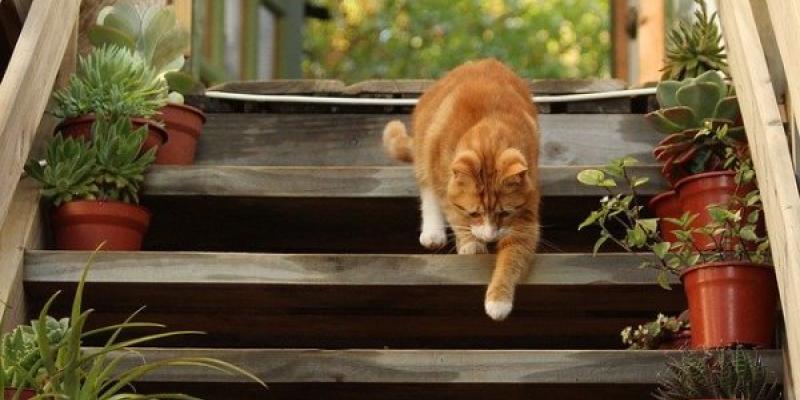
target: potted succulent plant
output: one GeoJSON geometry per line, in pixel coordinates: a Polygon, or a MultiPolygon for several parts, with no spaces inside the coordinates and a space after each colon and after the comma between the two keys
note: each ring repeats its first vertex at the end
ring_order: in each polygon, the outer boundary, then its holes
{"type": "Polygon", "coordinates": [[[156,74],[166,79],[170,91],[167,104],[160,109],[160,117],[164,122],[168,137],[167,143],[160,148],[157,154],[156,164],[175,164],[184,165],[193,163],[198,139],[206,119],[205,115],[199,109],[184,104],[184,94],[193,94],[202,91],[202,85],[189,74],[180,70],[184,64],[184,51],[189,45],[189,33],[179,25],[173,7],[164,7],[129,1],[121,1],[115,5],[105,7],[98,15],[97,23],[89,32],[89,37],[94,46],[100,46],[112,44],[130,49],[140,55],[155,70],[156,74]]]}
{"type": "Polygon", "coordinates": [[[155,157],[155,148],[142,153],[141,148],[147,135],[147,128],[133,129],[131,121],[123,118],[113,121],[102,118],[96,120],[93,126],[93,140],[89,142],[57,135],[48,145],[44,164],[34,160],[26,163],[26,170],[30,176],[42,183],[42,195],[54,205],[51,215],[56,245],[59,249],[76,250],[92,250],[105,241],[108,250],[139,250],[151,217],[150,211],[138,204],[138,193],[144,178],[144,172],[152,163],[155,157]]]}
{"type": "Polygon", "coordinates": [[[738,348],[735,349],[723,349],[701,353],[686,352],[681,359],[668,361],[666,370],[659,375],[659,386],[653,394],[657,400],[745,399],[750,400],[780,400],[782,395],[774,372],[767,369],[758,355],[752,355],[746,350],[738,348]]]}
{"type": "Polygon", "coordinates": [[[727,59],[722,41],[722,36],[716,20],[718,14],[714,13],[709,16],[705,0],[695,0],[697,7],[694,22],[680,21],[668,34],[666,45],[665,65],[663,69],[662,80],[680,80],[696,77],[708,71],[714,70],[719,71],[727,75],[728,71],[727,59]]]}
{"type": "Polygon", "coordinates": [[[625,328],[621,331],[622,343],[627,346],[629,350],[653,350],[657,349],[666,350],[673,350],[686,349],[691,346],[691,336],[688,312],[684,312],[677,317],[668,317],[663,314],[658,314],[656,320],[640,325],[636,328],[629,326],[625,328]]]}
{"type": "MultiPolygon", "coordinates": [[[[0,337],[0,389],[6,400],[26,400],[36,396],[36,388],[44,384],[41,363],[42,358],[37,340],[39,336],[36,331],[41,324],[33,320],[32,325],[21,325],[0,337]]],[[[44,322],[45,330],[41,338],[46,338],[48,345],[56,345],[61,342],[66,335],[69,323],[67,319],[58,320],[47,316],[44,322]]]]}
{"type": "Polygon", "coordinates": [[[261,379],[234,365],[217,359],[205,357],[182,357],[152,362],[143,361],[127,370],[119,367],[121,358],[126,354],[137,352],[131,347],[167,337],[202,333],[187,331],[171,331],[142,336],[135,336],[121,341],[117,340],[124,331],[140,328],[164,328],[161,324],[132,321],[139,311],[135,312],[121,323],[86,331],[85,327],[91,311],[82,308],[83,291],[92,260],[90,259],[83,271],[73,299],[69,318],[57,321],[57,336],[53,330],[53,319],[47,315],[59,293],[55,293],[44,305],[37,320],[32,321],[31,325],[17,328],[34,335],[30,348],[26,349],[33,361],[26,360],[25,368],[18,368],[28,377],[35,375],[37,379],[25,379],[40,398],[60,398],[78,400],[111,399],[189,399],[194,398],[183,394],[162,394],[151,396],[126,391],[133,389],[132,383],[146,374],[159,369],[182,366],[203,367],[232,374],[241,374],[266,387],[261,379]],[[82,349],[84,339],[99,335],[109,335],[105,343],[89,352],[82,349]]]}
{"type": "MultiPolygon", "coordinates": [[[[658,218],[646,218],[636,189],[647,183],[647,179],[631,176],[627,168],[636,162],[632,158],[614,160],[609,166],[599,170],[584,170],[578,176],[579,181],[587,185],[609,189],[609,195],[602,199],[600,209],[592,212],[578,229],[593,226],[600,228],[600,237],[595,246],[595,252],[606,242],[610,240],[626,251],[634,253],[649,251],[654,257],[643,258],[642,266],[658,269],[657,281],[662,287],[669,288],[669,274],[680,276],[688,300],[693,348],[712,348],[742,344],[759,347],[769,347],[773,341],[777,292],[774,270],[769,263],[769,243],[766,236],[759,235],[758,221],[762,210],[758,190],[751,191],[742,197],[734,194],[727,204],[709,205],[707,212],[711,219],[704,225],[699,227],[692,223],[698,217],[686,211],[681,218],[667,220],[679,229],[671,231],[676,241],[666,241],[658,228],[658,218]],[[618,186],[618,181],[628,188],[619,194],[610,189],[618,186]],[[715,245],[704,247],[697,244],[708,241],[715,245]]],[[[736,172],[743,176],[753,176],[748,163],[742,163],[736,172]]]]}
{"type": "Polygon", "coordinates": [[[55,130],[67,137],[90,138],[92,134],[92,124],[101,117],[113,120],[122,119],[129,119],[135,127],[146,126],[149,131],[143,147],[145,151],[159,146],[167,142],[167,134],[159,122],[153,119],[167,100],[167,87],[165,81],[149,67],[144,59],[127,49],[111,45],[93,49],[91,53],[79,60],[78,68],[65,87],[54,93],[55,104],[51,111],[54,116],[64,119],[55,130]]]}

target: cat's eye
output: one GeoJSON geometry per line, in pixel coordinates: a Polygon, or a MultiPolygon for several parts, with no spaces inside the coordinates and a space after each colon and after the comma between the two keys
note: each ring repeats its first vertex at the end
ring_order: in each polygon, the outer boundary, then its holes
{"type": "Polygon", "coordinates": [[[481,216],[480,212],[470,212],[469,215],[472,218],[477,218],[481,216]]]}
{"type": "Polygon", "coordinates": [[[502,210],[498,212],[497,215],[501,217],[506,217],[510,215],[511,215],[512,212],[507,210],[502,210]]]}

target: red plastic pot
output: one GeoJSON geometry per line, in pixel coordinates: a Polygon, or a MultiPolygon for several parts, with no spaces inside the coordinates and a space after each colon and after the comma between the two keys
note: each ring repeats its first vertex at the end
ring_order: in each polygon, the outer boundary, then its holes
{"type": "MultiPolygon", "coordinates": [[[[75,118],[66,119],[60,123],[56,129],[56,132],[62,132],[64,137],[68,137],[90,139],[92,135],[92,126],[96,119],[94,113],[75,118]]],[[[161,146],[166,142],[168,137],[166,132],[162,127],[158,126],[154,120],[143,118],[131,118],[133,128],[136,129],[146,125],[149,131],[142,148],[144,152],[152,148],[161,146]]]]}
{"type": "MultiPolygon", "coordinates": [[[[708,207],[714,205],[725,205],[735,195],[743,196],[755,189],[755,185],[749,184],[738,188],[735,179],[736,173],[732,171],[713,171],[689,176],[680,180],[675,187],[679,197],[680,206],[683,211],[698,215],[690,225],[694,228],[703,227],[711,223],[712,219],[708,211],[708,207]]],[[[693,241],[698,248],[706,250],[714,250],[716,246],[714,240],[706,235],[696,234],[693,241]]],[[[737,243],[730,243],[728,251],[737,243]]]]}
{"type": "Polygon", "coordinates": [[[677,242],[677,239],[673,231],[681,228],[678,225],[664,220],[666,218],[673,218],[677,219],[682,216],[683,210],[681,209],[677,193],[674,191],[669,191],[658,194],[649,201],[649,207],[659,219],[659,230],[663,239],[668,242],[677,242]]]}
{"type": "Polygon", "coordinates": [[[51,217],[57,249],[66,250],[94,250],[105,241],[104,250],[131,251],[140,250],[143,238],[148,228],[151,217],[151,213],[145,208],[137,205],[113,201],[68,201],[53,210],[51,217]]]}
{"type": "Polygon", "coordinates": [[[24,389],[18,390],[14,388],[5,388],[4,391],[4,400],[12,400],[18,391],[20,392],[18,399],[21,400],[28,400],[32,398],[36,395],[35,391],[31,389],[24,389]]]}
{"type": "Polygon", "coordinates": [[[718,262],[699,265],[683,272],[681,276],[689,307],[689,317],[692,334],[692,347],[703,349],[735,346],[740,345],[762,348],[768,348],[772,346],[775,330],[775,316],[777,301],[777,285],[773,266],[743,262],[718,262]]]}
{"type": "Polygon", "coordinates": [[[165,124],[168,139],[166,143],[159,148],[155,163],[165,165],[189,165],[194,163],[195,154],[198,140],[203,126],[206,120],[205,114],[197,108],[185,105],[171,103],[161,109],[162,118],[165,124]]]}

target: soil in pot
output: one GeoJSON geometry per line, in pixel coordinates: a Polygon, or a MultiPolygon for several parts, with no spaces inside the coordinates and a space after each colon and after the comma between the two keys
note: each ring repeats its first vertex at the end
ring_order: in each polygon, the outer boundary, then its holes
{"type": "MultiPolygon", "coordinates": [[[[734,195],[744,196],[756,188],[752,183],[738,188],[735,179],[736,173],[732,171],[713,171],[689,176],[679,181],[675,187],[678,194],[680,207],[685,212],[689,212],[698,216],[692,221],[692,227],[697,228],[703,227],[711,223],[712,219],[708,211],[708,207],[714,205],[726,205],[734,195]]],[[[698,248],[706,250],[714,250],[716,246],[714,239],[705,235],[695,234],[694,243],[698,248]]],[[[728,250],[732,249],[737,243],[727,244],[728,250]]],[[[743,215],[744,219],[748,215],[743,215]]]]}
{"type": "Polygon", "coordinates": [[[64,203],[52,211],[51,218],[57,248],[63,250],[94,250],[105,241],[104,250],[119,251],[135,251],[141,249],[142,241],[150,222],[151,214],[146,208],[137,205],[112,201],[85,201],[81,200],[64,203]]]}
{"type": "MultiPolygon", "coordinates": [[[[60,123],[56,129],[56,132],[61,132],[66,137],[81,138],[90,139],[92,134],[91,128],[96,118],[92,113],[81,117],[66,119],[60,123]]],[[[148,135],[143,145],[143,152],[152,148],[164,145],[168,137],[166,131],[153,120],[142,118],[132,118],[131,120],[134,128],[137,129],[143,126],[147,126],[148,130],[148,135]]]]}
{"type": "Polygon", "coordinates": [[[741,262],[720,262],[699,265],[685,271],[681,276],[689,307],[689,316],[692,334],[692,348],[705,349],[741,345],[760,348],[771,348],[775,331],[775,317],[777,301],[777,286],[773,266],[741,262]]]}
{"type": "MultiPolygon", "coordinates": [[[[33,398],[36,394],[35,390],[29,389],[21,389],[19,395],[18,400],[27,400],[33,398]]],[[[17,389],[13,388],[5,388],[4,391],[4,400],[12,400],[16,394],[17,389]]]]}
{"type": "Polygon", "coordinates": [[[676,191],[669,191],[658,194],[649,201],[649,207],[659,220],[659,230],[663,239],[668,242],[677,242],[677,239],[673,231],[680,229],[680,226],[664,220],[666,218],[672,218],[679,219],[683,214],[676,191]]]}
{"type": "Polygon", "coordinates": [[[202,127],[206,120],[205,114],[198,109],[190,106],[171,103],[161,109],[162,120],[163,119],[168,137],[167,142],[159,148],[155,164],[170,165],[192,165],[194,161],[197,144],[202,127]]]}

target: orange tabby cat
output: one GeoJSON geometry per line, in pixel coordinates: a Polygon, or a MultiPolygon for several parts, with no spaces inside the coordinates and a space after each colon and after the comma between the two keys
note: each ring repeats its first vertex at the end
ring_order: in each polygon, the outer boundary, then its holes
{"type": "Polygon", "coordinates": [[[539,206],[538,165],[539,137],[536,108],[531,99],[527,83],[498,61],[488,59],[464,64],[451,71],[423,94],[412,115],[414,138],[409,137],[401,121],[389,121],[383,132],[384,147],[388,155],[395,159],[414,163],[421,199],[422,228],[419,243],[430,249],[440,248],[447,243],[445,217],[456,238],[456,246],[459,254],[487,253],[487,243],[497,242],[496,266],[485,296],[485,312],[495,320],[503,320],[512,309],[515,286],[524,276],[532,262],[539,238],[539,206]]]}

